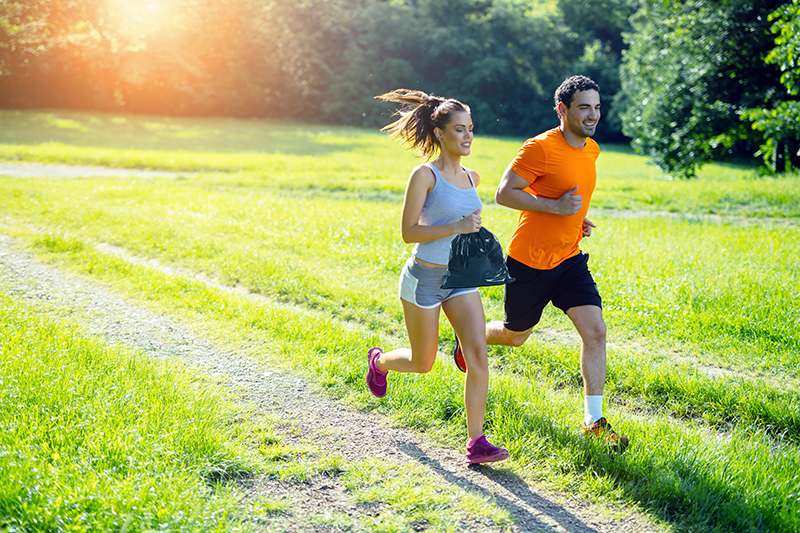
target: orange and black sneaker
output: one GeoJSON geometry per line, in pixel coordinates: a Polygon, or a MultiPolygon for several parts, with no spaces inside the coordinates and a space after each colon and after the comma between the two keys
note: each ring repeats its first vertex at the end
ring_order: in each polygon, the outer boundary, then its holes
{"type": "Polygon", "coordinates": [[[592,436],[601,439],[615,449],[619,451],[625,450],[629,444],[629,440],[626,436],[616,433],[612,428],[611,424],[603,417],[589,425],[582,425],[582,431],[585,436],[592,436]]]}
{"type": "Polygon", "coordinates": [[[454,347],[452,352],[455,365],[462,372],[466,373],[467,369],[466,362],[463,353],[461,349],[459,340],[457,336],[455,336],[455,342],[454,347]]]}

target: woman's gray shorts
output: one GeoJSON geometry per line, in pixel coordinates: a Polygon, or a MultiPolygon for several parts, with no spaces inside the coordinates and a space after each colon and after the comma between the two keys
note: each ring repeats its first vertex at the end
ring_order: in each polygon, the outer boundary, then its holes
{"type": "Polygon", "coordinates": [[[437,268],[424,266],[417,263],[412,256],[402,269],[399,285],[400,298],[422,308],[431,309],[440,306],[444,301],[460,295],[478,291],[478,288],[441,289],[447,268],[437,268]]]}

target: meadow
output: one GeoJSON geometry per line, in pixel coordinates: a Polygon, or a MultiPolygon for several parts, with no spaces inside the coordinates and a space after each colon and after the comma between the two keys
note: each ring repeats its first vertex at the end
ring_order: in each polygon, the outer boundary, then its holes
{"type": "Polygon", "coordinates": [[[238,527],[242,518],[231,511],[244,506],[251,512],[279,503],[263,501],[240,505],[241,496],[223,480],[252,473],[267,465],[254,449],[256,444],[277,444],[272,421],[248,419],[234,425],[237,409],[219,388],[176,362],[156,362],[126,349],[112,347],[80,334],[76,326],[55,322],[0,294],[0,382],[0,419],[4,428],[0,438],[0,525],[5,529],[31,531],[139,530],[165,528],[226,531],[238,527]]]}
{"type": "MultiPolygon", "coordinates": [[[[324,384],[332,394],[360,407],[384,413],[450,447],[463,446],[462,378],[445,357],[428,376],[391,375],[389,396],[379,402],[363,386],[364,354],[374,344],[389,348],[405,343],[401,309],[396,294],[397,274],[410,249],[398,236],[404,181],[418,159],[376,132],[349,128],[221,119],[173,119],[76,113],[7,111],[0,113],[0,160],[100,165],[176,171],[174,176],[152,178],[0,178],[0,231],[21,240],[44,259],[102,281],[161,312],[190,322],[211,337],[238,346],[262,346],[252,355],[278,367],[290,367],[324,384]],[[117,246],[136,256],[193,271],[267,297],[261,304],[213,288],[191,277],[166,274],[107,252],[101,244],[117,246]]],[[[488,411],[489,432],[511,450],[514,469],[528,480],[645,510],[679,530],[800,531],[800,305],[800,177],[762,177],[747,165],[709,164],[695,181],[672,181],[625,147],[607,146],[598,163],[598,183],[589,217],[599,226],[584,245],[603,298],[610,343],[606,402],[610,420],[634,442],[621,456],[579,436],[581,393],[577,338],[565,316],[551,307],[525,347],[490,349],[492,373],[488,411]]],[[[522,139],[484,138],[479,134],[466,164],[480,172],[485,225],[506,243],[516,220],[515,212],[493,204],[494,188],[522,139]]],[[[502,318],[502,289],[481,290],[488,318],[502,318]]],[[[443,320],[441,349],[446,355],[453,335],[443,320]]]]}

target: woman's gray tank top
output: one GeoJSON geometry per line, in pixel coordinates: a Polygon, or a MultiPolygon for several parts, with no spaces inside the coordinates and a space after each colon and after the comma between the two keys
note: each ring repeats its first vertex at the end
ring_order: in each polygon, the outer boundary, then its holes
{"type": "MultiPolygon", "coordinates": [[[[435,177],[435,184],[427,196],[421,212],[419,222],[424,225],[431,226],[441,225],[455,222],[481,208],[482,205],[474,185],[466,190],[453,185],[446,181],[437,167],[428,162],[425,166],[431,169],[435,177]]],[[[425,243],[417,243],[414,249],[414,255],[420,259],[437,264],[447,264],[449,259],[450,246],[455,234],[425,243]]]]}

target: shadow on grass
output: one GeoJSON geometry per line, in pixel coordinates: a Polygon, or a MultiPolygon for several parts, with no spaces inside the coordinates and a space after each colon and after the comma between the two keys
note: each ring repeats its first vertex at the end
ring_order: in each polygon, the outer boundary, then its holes
{"type": "Polygon", "coordinates": [[[474,494],[478,494],[495,501],[497,505],[510,513],[515,524],[523,531],[539,530],[544,531],[557,531],[563,529],[580,532],[590,533],[598,531],[587,524],[559,505],[533,492],[523,480],[507,470],[481,466],[470,467],[513,495],[517,501],[501,493],[489,490],[468,479],[462,474],[448,468],[429,456],[417,446],[410,442],[398,443],[398,448],[404,453],[429,468],[448,482],[474,494]]]}
{"type": "MultiPolygon", "coordinates": [[[[506,437],[506,443],[514,439],[524,442],[544,442],[548,457],[556,456],[563,458],[561,464],[545,463],[546,467],[606,478],[614,488],[621,489],[627,499],[632,500],[681,531],[789,531],[798,525],[790,518],[786,502],[776,501],[759,489],[756,494],[735,483],[737,472],[728,470],[728,464],[714,465],[693,454],[692,448],[681,448],[678,454],[667,451],[647,453],[634,453],[635,439],[626,452],[616,454],[600,442],[588,440],[574,430],[557,425],[549,418],[524,413],[519,426],[530,430],[527,434],[506,437]]],[[[637,444],[641,446],[658,446],[657,437],[653,435],[652,442],[637,444]]],[[[522,406],[505,405],[504,409],[515,408],[517,413],[523,412],[522,406]]],[[[512,487],[524,486],[524,483],[516,483],[512,487]]],[[[531,453],[531,458],[535,460],[536,453],[531,453]]]]}

